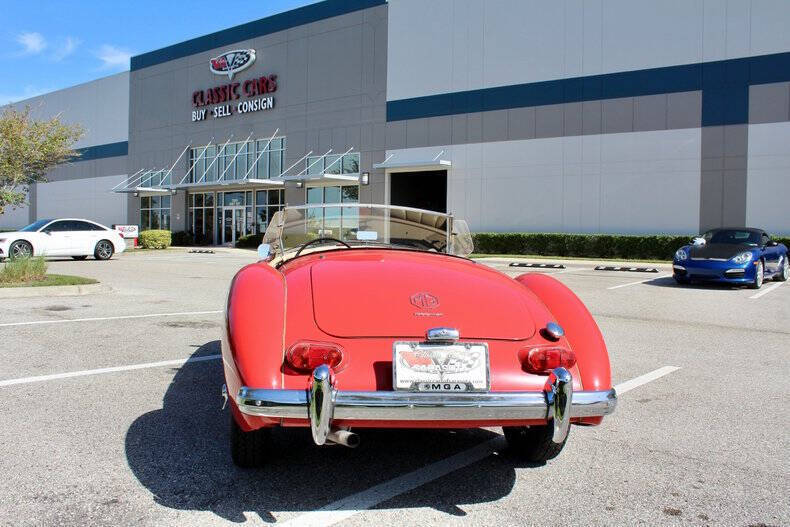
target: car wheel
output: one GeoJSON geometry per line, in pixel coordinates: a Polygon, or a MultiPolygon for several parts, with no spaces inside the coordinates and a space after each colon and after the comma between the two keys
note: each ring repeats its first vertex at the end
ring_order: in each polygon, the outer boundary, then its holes
{"type": "Polygon", "coordinates": [[[509,447],[513,451],[521,458],[533,462],[544,462],[554,458],[561,452],[567,441],[567,436],[561,444],[557,444],[552,441],[554,430],[553,422],[550,422],[546,425],[522,427],[503,427],[503,431],[509,447]]]}
{"type": "Polygon", "coordinates": [[[755,278],[753,282],[748,286],[752,289],[758,289],[762,286],[764,279],[764,269],[762,261],[758,261],[755,267],[755,278]]]}
{"type": "Polygon", "coordinates": [[[94,257],[98,260],[107,260],[111,258],[114,252],[114,248],[111,242],[107,240],[100,240],[96,245],[94,253],[94,257]]]}
{"type": "Polygon", "coordinates": [[[685,285],[689,283],[689,282],[688,278],[680,277],[678,276],[674,276],[674,280],[675,280],[677,284],[681,285],[685,285]]]}
{"type": "Polygon", "coordinates": [[[788,262],[788,257],[789,256],[785,255],[782,260],[782,264],[778,273],[775,280],[780,281],[787,281],[790,277],[790,262],[788,262]]]}
{"type": "Polygon", "coordinates": [[[247,432],[242,430],[231,415],[230,419],[231,423],[230,439],[231,443],[231,455],[235,465],[242,468],[254,468],[263,466],[266,460],[267,446],[268,442],[269,430],[265,428],[247,432]]]}
{"type": "Polygon", "coordinates": [[[19,240],[12,243],[9,249],[9,256],[11,259],[22,258],[30,258],[33,254],[33,249],[32,245],[28,242],[23,240],[19,240]]]}
{"type": "Polygon", "coordinates": [[[73,256],[71,257],[75,260],[83,260],[87,259],[87,256],[85,255],[82,255],[78,256],[73,256]]]}

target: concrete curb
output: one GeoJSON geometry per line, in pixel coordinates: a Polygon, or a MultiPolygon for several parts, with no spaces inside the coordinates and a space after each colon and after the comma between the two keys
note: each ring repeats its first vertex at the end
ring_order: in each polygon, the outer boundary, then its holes
{"type": "Polygon", "coordinates": [[[112,287],[105,284],[97,283],[95,284],[90,284],[63,286],[20,287],[0,288],[0,299],[17,298],[48,297],[73,296],[79,296],[91,294],[106,293],[113,291],[112,287]]]}
{"type": "MultiPolygon", "coordinates": [[[[648,267],[663,270],[672,270],[672,262],[660,263],[630,262],[626,260],[619,261],[609,260],[585,260],[559,257],[542,259],[523,257],[485,257],[483,258],[473,258],[473,260],[479,263],[506,264],[516,263],[563,264],[567,267],[573,267],[592,268],[600,266],[648,267]]],[[[549,267],[545,269],[551,270],[549,267]]]]}

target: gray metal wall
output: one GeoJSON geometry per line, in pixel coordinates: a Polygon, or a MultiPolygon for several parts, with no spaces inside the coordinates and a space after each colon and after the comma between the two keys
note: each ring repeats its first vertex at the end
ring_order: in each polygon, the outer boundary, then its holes
{"type": "MultiPolygon", "coordinates": [[[[106,224],[127,222],[127,196],[108,192],[116,183],[106,186],[113,181],[121,181],[127,170],[127,159],[125,155],[106,157],[97,157],[86,151],[86,160],[71,162],[57,167],[47,175],[48,182],[34,185],[31,189],[28,203],[19,209],[0,214],[0,229],[16,229],[42,218],[62,216],[83,217],[106,224]]],[[[125,72],[18,102],[11,105],[20,111],[29,105],[33,119],[48,119],[57,115],[63,122],[82,125],[85,133],[73,148],[83,149],[128,141],[129,73],[125,72]]]]}
{"type": "MultiPolygon", "coordinates": [[[[705,122],[706,110],[727,112],[727,108],[705,108],[701,89],[660,91],[663,73],[646,70],[726,61],[790,52],[790,3],[780,0],[664,0],[560,0],[553,2],[533,0],[389,0],[388,104],[419,98],[414,107],[430,114],[432,97],[441,105],[446,94],[465,94],[451,102],[474,106],[467,99],[488,96],[487,90],[519,85],[545,90],[549,99],[557,81],[577,79],[582,92],[605,76],[634,71],[646,72],[643,78],[634,74],[629,91],[654,93],[626,97],[600,98],[556,104],[526,104],[505,109],[390,120],[387,125],[387,153],[401,161],[430,159],[444,150],[442,157],[452,161],[448,182],[448,207],[469,220],[472,230],[603,232],[693,232],[713,226],[748,223],[779,233],[790,233],[790,221],[782,211],[781,196],[790,191],[790,159],[784,152],[788,143],[788,84],[750,86],[748,96],[748,118],[734,124],[705,122]],[[641,86],[652,81],[660,86],[641,86]]],[[[729,70],[715,91],[726,107],[743,86],[728,80],[729,70]]],[[[702,75],[718,75],[718,69],[709,68],[702,75]]]]}
{"type": "MultiPolygon", "coordinates": [[[[387,5],[382,5],[318,21],[137,70],[131,72],[129,170],[133,172],[141,168],[170,167],[187,144],[206,145],[211,139],[220,144],[233,134],[234,141],[243,141],[251,131],[254,138],[267,138],[278,128],[286,138],[286,168],[309,151],[323,155],[330,147],[338,154],[351,147],[361,154],[361,171],[370,170],[371,164],[381,160],[385,146],[385,124],[387,41],[387,5]],[[191,123],[191,96],[194,91],[224,84],[229,79],[209,72],[209,59],[226,50],[251,47],[257,51],[256,63],[236,76],[233,81],[273,74],[278,75],[274,109],[191,123]]],[[[171,221],[173,230],[183,230],[186,218],[182,190],[174,200],[171,221]]],[[[383,200],[383,184],[379,182],[363,189],[362,200],[383,200]]],[[[290,204],[304,202],[304,190],[289,182],[285,198],[290,204]]],[[[173,171],[174,182],[181,180],[189,167],[185,158],[173,171]]],[[[130,215],[136,219],[137,212],[130,209],[130,215]]]]}

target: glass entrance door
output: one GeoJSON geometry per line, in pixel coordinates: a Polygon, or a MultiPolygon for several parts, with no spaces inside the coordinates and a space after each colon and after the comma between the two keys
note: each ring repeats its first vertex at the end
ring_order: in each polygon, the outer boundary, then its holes
{"type": "Polygon", "coordinates": [[[225,207],[223,210],[223,236],[222,243],[235,245],[236,241],[245,233],[246,222],[245,221],[245,211],[244,207],[225,207]]]}

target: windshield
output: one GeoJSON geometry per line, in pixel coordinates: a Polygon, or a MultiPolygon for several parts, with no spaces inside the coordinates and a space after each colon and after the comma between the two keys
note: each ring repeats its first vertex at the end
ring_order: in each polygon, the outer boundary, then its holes
{"type": "Polygon", "coordinates": [[[703,236],[707,243],[718,244],[733,244],[753,246],[757,246],[760,241],[760,233],[755,231],[728,229],[707,231],[703,236]]]}
{"type": "Polygon", "coordinates": [[[296,207],[287,207],[273,216],[262,242],[271,245],[275,257],[282,257],[303,247],[309,250],[345,247],[389,247],[438,252],[463,256],[471,254],[473,247],[472,239],[465,221],[455,219],[447,214],[411,208],[382,205],[311,205],[296,207]]]}
{"type": "Polygon", "coordinates": [[[52,221],[52,219],[43,219],[35,222],[19,230],[25,232],[33,232],[37,231],[44,226],[52,221]]]}

